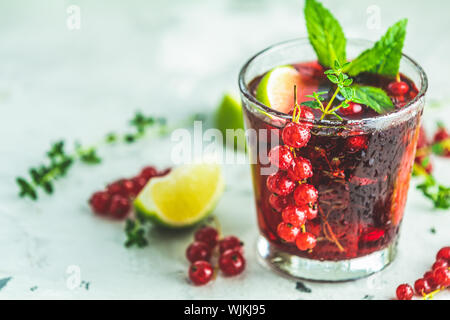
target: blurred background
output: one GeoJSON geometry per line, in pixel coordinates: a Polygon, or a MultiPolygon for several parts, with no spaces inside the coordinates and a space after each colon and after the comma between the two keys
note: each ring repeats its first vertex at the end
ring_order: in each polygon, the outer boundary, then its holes
{"type": "MultiPolygon", "coordinates": [[[[271,44],[306,35],[302,0],[184,0],[161,1],[154,0],[104,1],[97,0],[45,1],[16,0],[0,2],[0,226],[0,255],[4,258],[0,266],[0,273],[14,278],[9,285],[8,297],[36,294],[29,289],[35,285],[42,289],[40,297],[84,296],[85,291],[67,292],[64,286],[65,268],[72,263],[83,265],[87,280],[96,279],[97,290],[86,297],[122,297],[129,293],[115,289],[132,286],[136,297],[156,297],[152,289],[164,282],[168,284],[159,297],[305,298],[295,295],[294,284],[265,271],[254,261],[248,273],[250,279],[241,286],[243,292],[236,292],[233,282],[201,291],[192,288],[178,289],[187,267],[183,256],[187,235],[158,249],[150,248],[137,252],[124,250],[122,226],[109,224],[93,219],[85,202],[90,193],[112,179],[133,173],[146,163],[169,166],[170,152],[162,143],[148,142],[132,147],[106,151],[104,164],[95,169],[78,168],[68,178],[58,182],[58,193],[35,204],[18,200],[14,178],[25,173],[29,167],[38,164],[50,142],[61,138],[91,143],[110,130],[121,129],[137,109],[156,116],[180,119],[197,112],[212,114],[225,90],[237,91],[237,78],[240,68],[250,56],[271,44]],[[293,292],[279,293],[284,286],[293,292]],[[267,286],[277,291],[266,293],[267,286]],[[171,254],[160,255],[165,250],[171,254]]],[[[378,39],[390,25],[404,17],[410,18],[404,50],[422,65],[429,77],[428,101],[434,102],[425,112],[425,124],[434,130],[436,120],[450,121],[447,108],[450,103],[447,74],[450,69],[449,2],[434,0],[423,1],[353,0],[334,1],[322,0],[339,20],[348,37],[378,39]]],[[[257,232],[248,166],[227,169],[228,190],[218,209],[224,228],[248,240],[250,253],[257,232]]],[[[356,286],[343,284],[330,289],[313,285],[313,298],[332,298],[336,291],[345,292],[349,298],[363,298],[366,293],[382,299],[393,295],[397,277],[406,276],[398,266],[380,277],[359,281],[356,286]]],[[[434,225],[448,224],[449,220],[441,214],[427,213],[406,220],[404,245],[434,225]]],[[[419,241],[430,248],[426,257],[414,257],[402,263],[412,265],[421,263],[413,273],[418,273],[441,245],[425,234],[419,241]]],[[[416,203],[407,205],[426,211],[431,205],[412,189],[416,203]]],[[[436,163],[436,171],[449,178],[448,164],[443,160],[436,163]]]]}

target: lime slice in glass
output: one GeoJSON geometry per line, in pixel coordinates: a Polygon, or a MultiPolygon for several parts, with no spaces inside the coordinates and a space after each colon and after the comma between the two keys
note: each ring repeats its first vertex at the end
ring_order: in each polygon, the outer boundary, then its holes
{"type": "Polygon", "coordinates": [[[281,66],[273,69],[266,74],[261,80],[256,91],[256,97],[260,102],[273,109],[282,112],[287,113],[294,107],[294,87],[296,84],[298,93],[303,86],[300,73],[292,66],[281,66]]]}

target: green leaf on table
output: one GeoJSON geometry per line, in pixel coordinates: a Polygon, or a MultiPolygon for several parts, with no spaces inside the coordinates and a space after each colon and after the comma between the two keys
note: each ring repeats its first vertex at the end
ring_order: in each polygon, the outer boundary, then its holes
{"type": "Polygon", "coordinates": [[[398,22],[389,28],[385,35],[370,49],[364,51],[343,70],[351,76],[355,76],[362,72],[369,72],[389,76],[395,76],[398,74],[400,66],[400,62],[402,55],[402,51],[406,34],[407,19],[403,19],[398,22]]]}
{"type": "Polygon", "coordinates": [[[304,9],[307,28],[310,42],[316,53],[319,61],[323,66],[331,68],[335,65],[335,61],[338,61],[339,65],[346,63],[346,39],[342,29],[339,23],[331,13],[322,4],[315,0],[306,0],[305,7],[304,9]]]}
{"type": "Polygon", "coordinates": [[[363,104],[368,106],[378,113],[381,114],[394,110],[394,106],[392,101],[388,95],[382,89],[370,86],[362,86],[356,85],[352,87],[353,89],[353,96],[352,101],[357,102],[355,103],[363,104]]]}

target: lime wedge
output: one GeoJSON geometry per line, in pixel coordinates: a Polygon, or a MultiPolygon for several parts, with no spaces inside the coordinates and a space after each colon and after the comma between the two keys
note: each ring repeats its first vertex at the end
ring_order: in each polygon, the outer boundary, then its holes
{"type": "MultiPolygon", "coordinates": [[[[243,114],[242,107],[240,101],[230,94],[226,93],[223,97],[217,110],[215,116],[215,124],[216,128],[222,132],[224,139],[226,139],[226,129],[232,129],[236,130],[240,129],[244,129],[243,114]]],[[[245,150],[245,135],[244,131],[240,130],[238,131],[234,131],[234,138],[225,140],[229,144],[241,150],[245,150]]]]}
{"type": "Polygon", "coordinates": [[[266,74],[261,80],[257,88],[256,97],[260,102],[273,109],[281,112],[288,113],[293,108],[294,102],[294,85],[297,85],[297,94],[302,87],[302,82],[300,73],[292,66],[281,66],[273,69],[266,74]]]}
{"type": "Polygon", "coordinates": [[[190,226],[202,220],[211,213],[223,192],[224,188],[224,181],[220,165],[215,164],[201,164],[183,165],[173,170],[166,176],[151,179],[134,201],[134,205],[137,212],[163,226],[175,228],[180,228],[190,226]]]}

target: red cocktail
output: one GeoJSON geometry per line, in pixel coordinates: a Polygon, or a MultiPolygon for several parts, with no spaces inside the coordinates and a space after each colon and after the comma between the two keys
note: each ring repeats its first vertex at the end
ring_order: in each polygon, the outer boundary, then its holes
{"type": "MultiPolygon", "coordinates": [[[[425,73],[413,60],[403,55],[401,59],[401,70],[396,79],[378,74],[363,72],[352,78],[354,88],[369,87],[384,90],[392,102],[392,106],[385,111],[350,101],[333,114],[324,115],[318,104],[326,109],[327,103],[338,105],[348,100],[324,72],[328,69],[317,63],[307,38],[284,43],[265,50],[251,59],[240,72],[240,84],[246,127],[257,131],[257,138],[249,141],[258,221],[261,235],[258,245],[259,255],[276,269],[294,276],[319,280],[342,280],[358,278],[382,269],[394,259],[397,238],[404,211],[427,83],[425,73]],[[258,88],[268,71],[280,66],[290,66],[300,75],[296,82],[298,108],[294,109],[293,93],[286,93],[289,109],[284,103],[282,110],[267,106],[258,99],[258,88]],[[294,124],[308,132],[295,131],[292,140],[283,129],[294,124]],[[320,92],[315,109],[301,103],[313,100],[312,92],[320,92]],[[407,85],[399,89],[395,82],[407,85]],[[281,162],[273,165],[275,157],[281,162]]],[[[356,52],[371,45],[364,41],[351,41],[347,47],[356,52]]]]}

